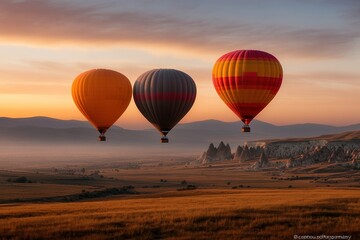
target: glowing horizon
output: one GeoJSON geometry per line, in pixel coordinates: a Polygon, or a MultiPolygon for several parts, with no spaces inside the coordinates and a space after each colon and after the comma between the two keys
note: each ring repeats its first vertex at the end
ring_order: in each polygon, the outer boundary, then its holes
{"type": "MultiPolygon", "coordinates": [[[[211,72],[214,63],[224,53],[238,49],[259,49],[270,53],[278,58],[284,70],[283,84],[275,99],[255,119],[278,125],[302,123],[317,123],[333,125],[347,125],[360,123],[360,73],[358,67],[360,63],[360,32],[358,28],[360,4],[356,1],[349,1],[346,5],[333,1],[318,3],[278,0],[264,4],[228,0],[226,5],[216,1],[180,2],[159,0],[150,5],[143,1],[132,2],[124,1],[64,1],[61,5],[55,1],[14,1],[6,0],[0,2],[0,8],[4,10],[0,15],[0,96],[0,115],[6,117],[46,116],[55,118],[85,120],[72,101],[70,92],[72,81],[79,73],[94,68],[104,68],[116,70],[128,77],[132,84],[141,73],[156,68],[174,68],[188,73],[197,84],[198,94],[194,106],[181,122],[188,122],[212,119],[224,121],[235,121],[239,120],[220,99],[212,85],[211,72]]],[[[135,129],[151,127],[137,109],[132,99],[127,110],[116,124],[126,128],[135,129]]]]}

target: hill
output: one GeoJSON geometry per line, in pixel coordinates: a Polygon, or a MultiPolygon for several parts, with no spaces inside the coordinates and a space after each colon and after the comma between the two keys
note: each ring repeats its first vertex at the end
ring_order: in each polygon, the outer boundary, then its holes
{"type": "Polygon", "coordinates": [[[332,134],[321,135],[315,137],[291,138],[271,139],[267,139],[254,141],[255,143],[258,142],[263,142],[268,144],[271,143],[288,143],[303,142],[307,142],[324,140],[328,142],[343,141],[360,141],[360,133],[359,129],[354,131],[350,131],[332,134]]]}
{"type": "MultiPolygon", "coordinates": [[[[170,142],[169,147],[202,148],[212,142],[218,142],[223,140],[231,144],[237,144],[249,141],[264,139],[303,137],[312,137],[327,134],[339,133],[347,131],[360,130],[360,124],[339,127],[326,125],[312,124],[302,124],[279,126],[260,121],[253,121],[252,126],[252,133],[241,133],[242,121],[230,122],[224,122],[216,120],[204,120],[195,122],[180,124],[173,129],[169,135],[170,142]]],[[[61,143],[66,144],[98,144],[97,139],[97,133],[88,122],[73,120],[63,120],[44,117],[32,117],[30,118],[0,118],[0,142],[5,143],[52,143],[57,144],[61,143]]],[[[134,130],[125,129],[118,126],[114,126],[107,132],[108,140],[107,144],[117,144],[133,146],[138,145],[153,147],[158,146],[164,146],[159,144],[159,135],[154,129],[134,130]]]]}

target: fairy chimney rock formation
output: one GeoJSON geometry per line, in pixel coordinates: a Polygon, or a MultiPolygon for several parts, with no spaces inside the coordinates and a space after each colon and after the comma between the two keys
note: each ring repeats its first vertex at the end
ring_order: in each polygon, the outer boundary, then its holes
{"type": "Polygon", "coordinates": [[[259,160],[254,163],[251,168],[255,169],[254,170],[266,167],[268,167],[270,164],[266,155],[264,151],[262,151],[260,155],[259,160]]]}
{"type": "Polygon", "coordinates": [[[269,163],[269,162],[267,157],[264,151],[262,151],[260,157],[258,161],[260,165],[260,167],[264,167],[270,164],[269,163]]]}
{"type": "Polygon", "coordinates": [[[222,141],[217,148],[215,147],[213,143],[210,144],[208,150],[201,155],[198,159],[202,164],[212,163],[212,162],[224,160],[231,160],[232,158],[231,149],[228,143],[226,146],[222,141]]]}
{"type": "Polygon", "coordinates": [[[216,160],[216,156],[217,150],[214,146],[212,142],[209,146],[207,151],[205,152],[198,158],[199,162],[203,164],[210,163],[216,160]]]}
{"type": "Polygon", "coordinates": [[[217,157],[217,150],[213,144],[212,142],[209,146],[208,150],[206,152],[205,159],[203,159],[206,161],[202,163],[207,163],[212,162],[218,160],[216,159],[217,157]]]}
{"type": "Polygon", "coordinates": [[[243,150],[243,148],[239,145],[237,148],[235,153],[234,156],[233,160],[238,161],[240,161],[240,157],[243,150]]]}
{"type": "Polygon", "coordinates": [[[250,154],[250,152],[248,146],[246,145],[241,153],[239,160],[239,162],[245,162],[250,160],[251,159],[250,154]]]}
{"type": "Polygon", "coordinates": [[[221,141],[217,149],[217,151],[216,155],[218,160],[231,160],[232,156],[231,153],[231,149],[228,143],[226,146],[222,141],[221,141]]]}

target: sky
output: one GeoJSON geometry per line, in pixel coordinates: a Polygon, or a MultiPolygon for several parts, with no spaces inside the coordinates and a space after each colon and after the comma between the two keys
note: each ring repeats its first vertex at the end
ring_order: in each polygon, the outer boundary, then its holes
{"type": "MultiPolygon", "coordinates": [[[[282,86],[276,97],[255,119],[278,125],[305,123],[315,123],[337,125],[360,124],[360,0],[222,0],[154,0],[150,1],[142,0],[131,1],[117,0],[1,0],[0,5],[0,117],[13,117],[46,116],[56,118],[85,120],[74,104],[71,95],[72,80],[80,73],[93,68],[113,69],[126,75],[133,84],[143,72],[156,68],[174,68],[188,73],[196,83],[198,92],[196,102],[182,122],[188,122],[212,119],[224,121],[238,121],[237,116],[221,101],[212,84],[211,73],[215,61],[223,54],[238,49],[254,49],[266,51],[277,57],[282,65],[284,73],[282,86]]],[[[127,110],[116,124],[129,129],[143,129],[151,126],[140,113],[132,100],[127,110]]]]}

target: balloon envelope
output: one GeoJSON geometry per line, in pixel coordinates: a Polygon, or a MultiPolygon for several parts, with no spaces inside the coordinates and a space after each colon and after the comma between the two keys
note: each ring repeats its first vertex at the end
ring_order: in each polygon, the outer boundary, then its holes
{"type": "Polygon", "coordinates": [[[135,103],[139,110],[148,121],[163,135],[162,142],[168,142],[166,136],[171,129],[182,119],[191,108],[196,98],[196,87],[195,83],[191,77],[185,73],[174,69],[155,69],[144,73],[134,82],[133,93],[135,103]]]}
{"type": "Polygon", "coordinates": [[[78,108],[94,127],[101,133],[100,140],[105,140],[104,134],[116,121],[124,112],[130,103],[132,94],[132,89],[130,81],[122,74],[113,70],[101,69],[94,69],[82,73],[75,78],[72,87],[72,96],[75,103],[78,108]]]}
{"type": "Polygon", "coordinates": [[[277,93],[281,85],[283,74],[280,62],[272,55],[263,51],[251,50],[237,50],[226,54],[220,57],[214,65],[212,75],[214,87],[221,98],[226,104],[245,124],[242,131],[249,132],[250,128],[248,125],[253,119],[258,114],[267,106],[277,93]]]}

